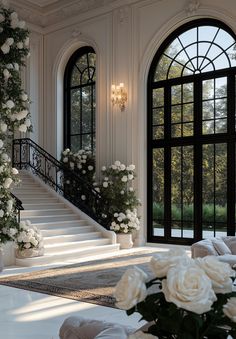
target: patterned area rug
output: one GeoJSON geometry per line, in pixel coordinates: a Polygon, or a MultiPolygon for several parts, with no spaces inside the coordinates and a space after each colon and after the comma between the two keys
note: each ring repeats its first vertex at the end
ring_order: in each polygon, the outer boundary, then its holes
{"type": "Polygon", "coordinates": [[[90,303],[98,304],[104,306],[115,307],[115,301],[113,295],[114,288],[117,283],[125,271],[135,265],[141,268],[150,275],[151,279],[152,274],[148,264],[154,252],[152,251],[146,251],[141,253],[112,258],[86,262],[87,263],[79,263],[61,267],[44,270],[8,277],[0,278],[0,284],[9,286],[62,297],[90,303]]]}

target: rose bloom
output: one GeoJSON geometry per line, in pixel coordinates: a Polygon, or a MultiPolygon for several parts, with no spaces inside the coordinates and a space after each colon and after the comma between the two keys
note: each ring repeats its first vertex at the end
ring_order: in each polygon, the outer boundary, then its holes
{"type": "Polygon", "coordinates": [[[232,291],[232,282],[231,277],[235,277],[235,271],[233,271],[228,263],[224,263],[219,261],[216,256],[208,256],[201,258],[197,258],[195,259],[195,263],[204,271],[211,280],[212,282],[213,290],[217,293],[224,293],[222,294],[228,293],[232,291]]]}
{"type": "Polygon", "coordinates": [[[118,283],[115,288],[114,296],[116,299],[116,306],[122,309],[127,310],[131,308],[137,304],[145,299],[147,295],[147,291],[145,282],[146,282],[148,277],[145,272],[138,268],[139,267],[134,266],[134,268],[128,269],[124,274],[121,279],[118,283]]]}
{"type": "Polygon", "coordinates": [[[166,276],[169,269],[170,268],[177,265],[180,261],[184,264],[188,264],[191,260],[183,249],[179,248],[175,248],[163,253],[158,253],[153,256],[150,261],[150,266],[152,270],[156,277],[160,278],[166,276]]]}
{"type": "Polygon", "coordinates": [[[223,310],[224,314],[234,322],[236,323],[236,297],[231,297],[225,305],[223,306],[223,310]]]}
{"type": "Polygon", "coordinates": [[[3,187],[7,189],[7,187],[8,189],[13,181],[11,178],[6,178],[3,184],[3,187]]]}
{"type": "Polygon", "coordinates": [[[162,290],[164,294],[166,301],[174,303],[178,307],[197,314],[201,314],[210,311],[213,302],[217,300],[216,296],[213,290],[211,281],[204,271],[195,265],[191,266],[190,265],[184,266],[181,264],[177,265],[177,266],[170,268],[167,274],[167,279],[162,280],[162,290]]]}

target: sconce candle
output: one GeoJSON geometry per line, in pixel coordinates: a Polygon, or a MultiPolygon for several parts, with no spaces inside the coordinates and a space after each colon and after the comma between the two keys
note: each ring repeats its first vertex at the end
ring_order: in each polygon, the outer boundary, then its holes
{"type": "Polygon", "coordinates": [[[125,104],[127,101],[127,93],[124,86],[124,83],[120,83],[120,85],[117,85],[117,86],[113,84],[111,87],[111,100],[113,105],[117,104],[122,112],[123,111],[125,110],[125,104]]]}

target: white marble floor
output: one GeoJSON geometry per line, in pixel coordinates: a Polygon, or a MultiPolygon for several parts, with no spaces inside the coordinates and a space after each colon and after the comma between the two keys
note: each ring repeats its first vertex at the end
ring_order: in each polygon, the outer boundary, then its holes
{"type": "MultiPolygon", "coordinates": [[[[91,318],[99,320],[103,320],[131,326],[137,328],[143,324],[139,322],[139,313],[128,317],[124,311],[118,309],[99,306],[93,304],[85,303],[63,298],[33,292],[4,286],[0,284],[0,339],[59,339],[59,329],[65,318],[72,315],[79,315],[85,318],[91,318]]],[[[34,270],[44,269],[49,267],[42,266],[35,268],[6,267],[2,273],[0,273],[0,277],[8,275],[17,274],[34,270]]],[[[146,246],[145,248],[138,248],[127,251],[127,250],[120,251],[122,254],[135,251],[140,251],[144,249],[151,248],[146,246]]],[[[164,246],[152,247],[154,251],[162,251],[168,249],[164,246]]],[[[65,263],[59,263],[56,265],[65,265],[65,263]]],[[[89,260],[94,259],[98,258],[89,258],[89,260]]]]}

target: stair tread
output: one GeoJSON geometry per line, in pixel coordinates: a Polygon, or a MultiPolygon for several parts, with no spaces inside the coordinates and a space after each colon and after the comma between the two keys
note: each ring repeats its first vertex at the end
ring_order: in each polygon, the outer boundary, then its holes
{"type": "Polygon", "coordinates": [[[48,249],[55,248],[59,246],[62,247],[73,246],[77,244],[79,245],[82,244],[91,243],[95,243],[99,241],[110,241],[110,239],[108,238],[101,238],[103,237],[96,239],[92,239],[77,241],[73,241],[67,242],[56,244],[50,244],[44,245],[45,250],[48,249]]]}
{"type": "MultiPolygon", "coordinates": [[[[101,232],[97,231],[93,231],[95,232],[82,233],[76,234],[67,234],[57,235],[47,236],[45,237],[44,235],[44,240],[49,240],[49,239],[51,240],[52,238],[56,240],[58,238],[66,238],[80,236],[87,237],[85,236],[97,235],[101,235],[101,232]]],[[[106,239],[108,238],[104,238],[100,237],[99,239],[106,239]]],[[[95,238],[91,239],[91,240],[95,240],[93,239],[95,238]]]]}

